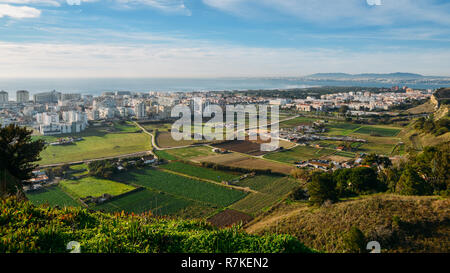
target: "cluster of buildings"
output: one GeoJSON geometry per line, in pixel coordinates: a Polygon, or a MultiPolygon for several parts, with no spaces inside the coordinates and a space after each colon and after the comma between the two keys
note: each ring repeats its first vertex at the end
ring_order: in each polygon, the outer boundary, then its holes
{"type": "Polygon", "coordinates": [[[299,168],[304,168],[320,170],[325,171],[330,170],[334,170],[346,168],[363,167],[371,167],[367,165],[362,165],[363,159],[363,157],[358,157],[358,158],[343,162],[334,161],[330,160],[323,160],[319,159],[309,160],[297,162],[294,164],[299,168]]]}
{"type": "Polygon", "coordinates": [[[377,93],[366,91],[341,93],[337,93],[322,95],[318,98],[309,96],[305,99],[290,100],[286,99],[271,100],[269,104],[279,105],[283,108],[294,108],[299,111],[307,112],[316,111],[323,111],[337,109],[343,106],[347,106],[350,111],[355,111],[355,114],[361,114],[356,111],[367,111],[388,110],[393,106],[399,105],[409,100],[418,100],[431,98],[432,90],[422,91],[406,88],[404,92],[389,92],[377,93]]]}
{"type": "MultiPolygon", "coordinates": [[[[353,92],[328,94],[317,97],[308,97],[304,99],[275,99],[262,96],[248,96],[243,93],[233,92],[157,92],[138,93],[127,91],[103,92],[100,96],[96,96],[78,93],[62,93],[54,90],[50,92],[38,93],[31,97],[29,92],[25,90],[16,91],[16,101],[10,101],[8,92],[0,91],[0,125],[5,126],[12,123],[32,128],[44,135],[52,135],[78,133],[86,129],[90,121],[119,119],[124,120],[136,119],[141,120],[166,120],[171,118],[172,108],[176,105],[182,104],[190,107],[193,114],[204,109],[209,105],[219,105],[224,111],[227,105],[241,104],[245,105],[252,104],[259,105],[263,104],[278,105],[282,108],[293,109],[300,111],[326,111],[339,108],[345,105],[352,111],[359,111],[364,110],[371,111],[379,109],[385,110],[394,105],[400,104],[406,100],[427,98],[431,96],[431,90],[425,91],[416,91],[406,87],[404,92],[385,92],[381,93],[363,92],[353,92]]],[[[297,138],[294,134],[287,132],[287,138],[297,138]]],[[[311,130],[310,135],[314,135],[314,130],[311,130]]]]}

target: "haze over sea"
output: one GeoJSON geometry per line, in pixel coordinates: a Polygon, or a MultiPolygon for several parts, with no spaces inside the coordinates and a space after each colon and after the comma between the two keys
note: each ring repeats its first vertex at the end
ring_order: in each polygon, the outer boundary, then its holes
{"type": "MultiPolygon", "coordinates": [[[[395,85],[403,86],[405,84],[396,84],[376,82],[332,81],[305,81],[301,79],[291,78],[134,78],[117,78],[53,79],[10,79],[0,78],[0,90],[8,91],[11,99],[15,99],[15,92],[18,90],[28,90],[32,94],[56,90],[65,93],[77,93],[99,95],[105,91],[121,91],[144,92],[154,91],[165,92],[213,91],[232,90],[268,89],[280,89],[303,88],[317,86],[353,86],[376,87],[391,87],[395,85]]],[[[409,87],[425,89],[435,89],[443,86],[426,84],[407,84],[409,87]]]]}

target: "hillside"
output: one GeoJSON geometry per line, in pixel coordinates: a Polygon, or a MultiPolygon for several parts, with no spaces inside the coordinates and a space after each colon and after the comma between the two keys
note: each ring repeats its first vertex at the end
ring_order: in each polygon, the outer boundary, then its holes
{"type": "Polygon", "coordinates": [[[312,252],[291,235],[268,235],[260,236],[250,235],[238,229],[224,229],[220,230],[203,221],[195,221],[158,218],[147,215],[140,216],[120,214],[108,214],[97,212],[90,212],[85,209],[75,208],[52,208],[44,206],[37,207],[28,202],[19,201],[15,198],[9,198],[0,200],[0,253],[14,253],[18,252],[37,253],[62,253],[67,252],[66,247],[69,242],[76,241],[81,244],[81,252],[86,253],[261,253],[289,253],[312,252]]]}
{"type": "Polygon", "coordinates": [[[379,241],[384,252],[450,252],[450,244],[448,240],[450,234],[450,200],[433,197],[410,197],[384,194],[365,197],[360,199],[346,201],[321,207],[310,207],[304,203],[282,204],[256,219],[246,226],[247,231],[254,234],[265,234],[266,232],[285,233],[293,235],[303,242],[306,246],[327,252],[346,252],[343,243],[343,239],[352,226],[359,228],[364,233],[367,242],[374,240],[379,241]]]}
{"type": "MultiPolygon", "coordinates": [[[[447,124],[447,132],[439,135],[425,132],[425,131],[416,129],[416,120],[414,120],[400,132],[398,136],[410,147],[418,151],[422,150],[426,146],[432,146],[442,144],[450,141],[450,129],[447,124]]],[[[448,124],[450,104],[448,104],[450,89],[448,88],[443,88],[436,91],[433,95],[430,100],[423,104],[407,110],[408,113],[413,114],[428,114],[431,120],[436,124],[440,122],[447,121],[448,124]]]]}

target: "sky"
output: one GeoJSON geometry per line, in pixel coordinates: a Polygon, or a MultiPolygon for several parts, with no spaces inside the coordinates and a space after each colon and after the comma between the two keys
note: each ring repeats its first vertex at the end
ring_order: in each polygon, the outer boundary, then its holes
{"type": "Polygon", "coordinates": [[[251,77],[269,77],[300,76],[322,72],[371,73],[408,72],[429,75],[450,76],[450,1],[445,0],[90,0],[0,0],[0,78],[107,78],[111,77],[136,78],[148,77],[152,78],[251,77]]]}

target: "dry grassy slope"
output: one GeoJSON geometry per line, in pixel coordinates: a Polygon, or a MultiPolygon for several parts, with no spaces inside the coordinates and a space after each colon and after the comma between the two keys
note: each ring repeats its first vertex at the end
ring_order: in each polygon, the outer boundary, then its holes
{"type": "Polygon", "coordinates": [[[450,199],[442,199],[435,197],[412,197],[382,194],[370,196],[355,200],[347,201],[319,208],[311,208],[306,203],[282,204],[254,220],[245,227],[249,233],[261,234],[268,232],[287,233],[295,236],[307,246],[326,252],[345,252],[343,245],[343,236],[352,226],[356,226],[363,231],[368,241],[375,240],[379,241],[384,252],[450,252],[450,199]],[[394,216],[398,216],[402,220],[398,223],[394,220],[394,216]]]}
{"type": "MultiPolygon", "coordinates": [[[[403,141],[407,146],[411,146],[418,150],[422,150],[426,146],[432,146],[441,144],[450,141],[450,132],[439,136],[434,136],[436,135],[422,133],[414,129],[413,125],[415,121],[414,119],[410,124],[403,129],[398,135],[403,141]]],[[[450,105],[442,105],[437,109],[430,112],[434,114],[435,120],[437,120],[448,116],[450,105]]],[[[424,104],[409,110],[408,111],[418,112],[430,109],[436,105],[429,101],[424,104]]]]}
{"type": "Polygon", "coordinates": [[[435,111],[437,106],[430,101],[427,101],[427,102],[423,104],[410,109],[406,110],[407,113],[414,114],[431,113],[435,111]]]}
{"type": "Polygon", "coordinates": [[[436,136],[431,134],[421,133],[413,128],[413,124],[411,123],[400,132],[397,137],[400,137],[407,146],[411,146],[418,150],[422,150],[426,146],[431,146],[438,145],[442,143],[449,142],[450,140],[450,132],[439,136],[436,136]]]}

